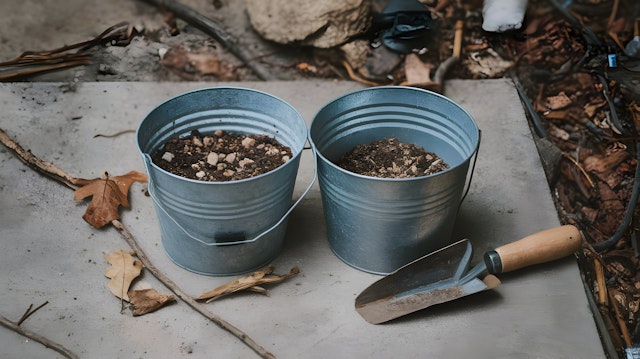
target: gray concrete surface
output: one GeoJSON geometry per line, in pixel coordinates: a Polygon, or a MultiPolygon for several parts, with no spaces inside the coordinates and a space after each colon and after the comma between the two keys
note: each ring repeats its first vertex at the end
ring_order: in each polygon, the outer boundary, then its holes
{"type": "MultiPolygon", "coordinates": [[[[571,258],[501,276],[503,283],[498,288],[413,314],[378,327],[367,323],[354,311],[354,297],[380,277],[353,269],[333,256],[326,240],[319,189],[316,185],[290,217],[285,248],[273,264],[281,274],[298,265],[302,272],[298,276],[271,288],[269,297],[249,293],[225,298],[206,306],[238,327],[279,358],[604,358],[602,346],[591,314],[575,260],[571,258]]],[[[132,317],[106,287],[104,254],[127,246],[115,229],[94,230],[81,219],[87,203],[74,201],[72,191],[26,167],[9,151],[2,146],[0,154],[0,314],[16,321],[30,304],[50,303],[24,322],[23,326],[62,344],[84,358],[252,358],[255,354],[238,340],[189,308],[180,302],[142,317],[132,317]]],[[[105,169],[114,174],[144,169],[132,132],[113,138],[93,137],[135,128],[147,112],[168,97],[192,89],[217,85],[213,83],[81,83],[71,87],[61,83],[0,84],[0,126],[27,149],[78,177],[98,177],[105,169]]],[[[516,91],[506,79],[448,82],[446,94],[472,113],[483,132],[480,152],[469,195],[461,208],[454,238],[471,238],[478,256],[485,250],[559,223],[516,91]]],[[[136,183],[130,188],[132,209],[122,211],[123,222],[129,227],[156,266],[190,294],[197,295],[232,278],[200,276],[177,267],[162,252],[158,224],[150,197],[144,196],[145,185],[136,183]]],[[[362,86],[349,82],[302,82],[235,83],[269,92],[286,100],[299,110],[308,122],[325,102],[362,86]]],[[[56,353],[5,328],[0,328],[0,358],[53,358],[56,353]]],[[[312,157],[304,152],[295,193],[299,194],[312,177],[312,157]]],[[[135,288],[152,287],[163,293],[169,292],[147,272],[135,284],[135,288]]]]}

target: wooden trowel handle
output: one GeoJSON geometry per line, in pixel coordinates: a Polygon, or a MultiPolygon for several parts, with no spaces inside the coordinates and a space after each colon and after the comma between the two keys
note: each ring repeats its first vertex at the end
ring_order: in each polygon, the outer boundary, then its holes
{"type": "Polygon", "coordinates": [[[508,272],[532,265],[553,261],[570,255],[574,253],[581,247],[582,239],[580,232],[574,225],[564,225],[535,233],[514,242],[501,246],[495,250],[501,263],[501,268],[488,268],[490,273],[497,274],[501,272],[508,272]]]}

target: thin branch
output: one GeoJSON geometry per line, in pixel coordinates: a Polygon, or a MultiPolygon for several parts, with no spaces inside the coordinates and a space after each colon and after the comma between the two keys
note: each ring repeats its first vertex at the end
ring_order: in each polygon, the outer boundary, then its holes
{"type": "Polygon", "coordinates": [[[29,317],[37,311],[49,303],[47,301],[45,302],[36,308],[32,310],[33,304],[30,304],[30,305],[18,322],[16,324],[19,326],[29,317]]]}
{"type": "Polygon", "coordinates": [[[360,83],[371,86],[380,86],[381,84],[364,79],[360,77],[355,73],[347,61],[342,61],[342,64],[351,79],[360,83]]]}
{"type": "MultiPolygon", "coordinates": [[[[4,316],[0,315],[0,324],[5,327],[23,336],[33,340],[41,344],[50,349],[54,350],[69,359],[74,359],[79,358],[77,355],[62,345],[52,341],[34,332],[28,330],[21,327],[19,323],[10,320],[4,316]]],[[[41,306],[30,312],[31,314],[40,308],[41,306]]]]}
{"type": "Polygon", "coordinates": [[[25,52],[16,58],[5,62],[0,62],[0,81],[5,81],[12,80],[55,70],[90,64],[91,62],[91,55],[87,52],[91,47],[108,42],[117,45],[125,45],[129,43],[134,36],[138,34],[137,30],[126,22],[122,22],[109,28],[99,35],[91,40],[85,41],[51,50],[41,51],[29,51],[25,52]],[[76,53],[67,53],[69,51],[78,49],[76,53]]]}
{"type": "MultiPolygon", "coordinates": [[[[120,221],[115,220],[110,223],[121,233],[123,238],[130,246],[147,269],[160,281],[169,289],[193,309],[222,328],[235,336],[248,346],[263,358],[275,358],[275,356],[258,344],[245,333],[230,323],[211,312],[183,291],[170,279],[155,267],[140,247],[131,233],[120,221]]],[[[14,141],[0,128],[0,140],[6,147],[15,152],[18,157],[30,167],[43,174],[73,189],[77,189],[76,183],[79,179],[70,175],[50,162],[43,161],[34,155],[29,151],[24,150],[19,144],[14,141]]]]}
{"type": "Polygon", "coordinates": [[[3,129],[0,128],[0,142],[15,153],[20,160],[30,167],[38,172],[47,176],[57,181],[74,190],[79,188],[78,183],[78,178],[72,176],[60,169],[50,162],[44,161],[32,154],[30,150],[26,150],[21,146],[10,138],[3,129]]]}

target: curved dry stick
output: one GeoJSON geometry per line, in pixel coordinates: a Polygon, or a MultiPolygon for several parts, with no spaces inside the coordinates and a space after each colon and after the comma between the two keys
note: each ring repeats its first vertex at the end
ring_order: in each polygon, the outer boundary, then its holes
{"type": "Polygon", "coordinates": [[[34,332],[25,329],[16,323],[12,321],[1,315],[0,316],[0,324],[5,327],[16,332],[21,335],[33,340],[43,345],[48,348],[52,349],[68,358],[73,359],[79,358],[78,356],[68,349],[62,345],[52,341],[34,332]]]}
{"type": "Polygon", "coordinates": [[[15,153],[21,161],[25,163],[26,165],[47,176],[57,181],[74,190],[79,187],[77,184],[78,179],[70,175],[49,162],[42,160],[23,148],[9,137],[4,130],[0,129],[0,142],[15,153]]]}
{"type": "MultiPolygon", "coordinates": [[[[122,236],[134,251],[143,264],[148,268],[155,277],[187,304],[199,313],[216,324],[221,328],[229,332],[235,336],[248,346],[263,358],[275,358],[275,356],[258,344],[245,333],[239,329],[208,310],[184,292],[171,280],[156,268],[136,242],[133,236],[120,221],[116,220],[111,222],[114,227],[119,230],[122,236]]],[[[19,144],[14,141],[0,128],[0,142],[15,153],[24,163],[38,172],[47,176],[73,189],[77,189],[77,183],[79,179],[70,175],[50,162],[43,161],[29,151],[23,149],[19,144]]]]}
{"type": "Polygon", "coordinates": [[[263,358],[275,358],[275,356],[262,347],[238,328],[211,312],[206,308],[180,289],[175,282],[170,279],[155,267],[140,247],[131,233],[120,220],[113,220],[111,223],[121,234],[123,238],[129,245],[146,268],[160,281],[169,289],[193,309],[206,317],[222,328],[228,331],[238,338],[252,349],[263,358]]]}

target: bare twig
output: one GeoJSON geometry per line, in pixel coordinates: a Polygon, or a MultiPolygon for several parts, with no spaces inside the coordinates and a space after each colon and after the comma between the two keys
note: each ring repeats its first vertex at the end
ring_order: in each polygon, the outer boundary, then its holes
{"type": "MultiPolygon", "coordinates": [[[[184,292],[170,279],[155,267],[140,247],[131,233],[119,220],[113,220],[111,223],[120,233],[125,241],[127,242],[146,268],[160,281],[177,296],[196,311],[222,328],[235,336],[248,346],[263,358],[275,358],[275,356],[258,344],[245,333],[230,323],[211,312],[205,307],[184,292]]],[[[0,140],[6,147],[15,152],[18,157],[30,167],[43,174],[73,189],[76,189],[75,183],[78,179],[70,175],[50,162],[46,162],[33,155],[30,151],[26,151],[18,144],[14,141],[0,128],[0,140]]],[[[23,329],[9,321],[7,325],[12,324],[20,330],[23,329]]]]}
{"type": "Polygon", "coordinates": [[[91,63],[91,55],[86,51],[96,45],[108,42],[120,45],[128,44],[133,36],[138,33],[134,27],[125,22],[112,26],[96,37],[90,40],[64,46],[56,49],[36,52],[32,51],[25,52],[16,58],[5,62],[0,62],[0,81],[12,80],[50,71],[84,65],[91,63]],[[76,53],[69,53],[69,51],[78,49],[76,53]]]}
{"type": "Polygon", "coordinates": [[[604,274],[604,270],[602,265],[599,261],[594,259],[594,265],[596,278],[596,282],[598,290],[598,304],[608,305],[608,291],[606,285],[606,280],[604,274]]]}
{"type": "Polygon", "coordinates": [[[14,322],[5,317],[0,314],[0,324],[5,327],[23,336],[33,340],[41,344],[50,349],[54,350],[69,359],[75,359],[79,357],[74,353],[62,345],[55,342],[34,332],[28,330],[21,327],[21,324],[31,315],[48,303],[48,301],[33,310],[31,310],[32,306],[31,304],[25,313],[18,322],[14,322]]]}
{"type": "Polygon", "coordinates": [[[172,0],[142,0],[142,1],[171,12],[177,17],[191,24],[212,37],[231,53],[246,64],[261,80],[274,80],[277,78],[263,67],[245,50],[237,44],[237,41],[224,29],[218,23],[211,19],[206,17],[189,7],[172,0]]]}
{"type": "Polygon", "coordinates": [[[0,129],[0,142],[15,153],[21,161],[30,167],[43,174],[57,181],[74,190],[79,188],[78,183],[78,178],[72,176],[60,169],[50,162],[44,161],[34,155],[28,150],[26,150],[8,136],[4,130],[0,129]]]}
{"type": "Polygon", "coordinates": [[[381,84],[364,79],[360,77],[356,74],[355,73],[351,67],[346,61],[342,61],[342,65],[343,65],[348,74],[351,79],[360,83],[371,86],[380,86],[381,84]]]}
{"type": "Polygon", "coordinates": [[[562,156],[567,159],[575,165],[579,170],[584,177],[588,182],[592,190],[596,190],[596,186],[595,184],[591,178],[588,173],[578,161],[568,154],[563,152],[562,156]]]}
{"type": "Polygon", "coordinates": [[[137,131],[133,129],[129,129],[127,130],[122,130],[112,134],[103,134],[99,133],[94,135],[93,137],[96,138],[98,137],[111,138],[119,136],[123,134],[130,133],[134,133],[137,131]]]}
{"type": "Polygon", "coordinates": [[[293,267],[288,274],[280,275],[273,274],[273,266],[268,266],[260,269],[250,275],[228,282],[202,294],[195,298],[197,300],[206,300],[206,303],[209,303],[224,296],[234,293],[247,290],[254,291],[263,294],[267,294],[266,290],[259,285],[281,282],[300,273],[298,267],[293,267]]]}
{"type": "Polygon", "coordinates": [[[45,302],[36,308],[32,310],[33,304],[30,304],[30,305],[23,315],[18,321],[16,324],[19,326],[29,317],[37,311],[49,303],[47,301],[45,302]]]}
{"type": "Polygon", "coordinates": [[[632,343],[631,336],[628,330],[627,326],[623,317],[622,311],[620,307],[620,303],[618,301],[615,297],[615,293],[618,293],[617,290],[608,291],[609,300],[613,309],[617,323],[622,335],[622,339],[624,340],[626,347],[631,347],[632,343]]]}

